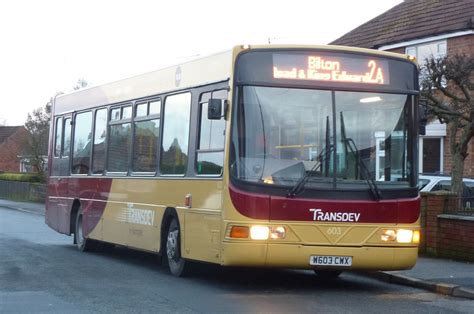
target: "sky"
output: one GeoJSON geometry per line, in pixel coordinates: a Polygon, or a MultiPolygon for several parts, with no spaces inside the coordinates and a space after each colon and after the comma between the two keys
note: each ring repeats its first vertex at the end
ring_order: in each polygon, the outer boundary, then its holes
{"type": "Polygon", "coordinates": [[[309,44],[327,44],[360,25],[402,2],[402,0],[307,0],[250,0],[229,1],[205,0],[196,1],[178,0],[115,0],[84,0],[80,1],[64,0],[5,0],[0,2],[0,94],[1,98],[0,125],[22,125],[26,120],[27,114],[37,108],[44,106],[57,92],[70,92],[79,79],[84,79],[92,85],[98,85],[187,61],[193,58],[227,50],[238,44],[309,44]]]}

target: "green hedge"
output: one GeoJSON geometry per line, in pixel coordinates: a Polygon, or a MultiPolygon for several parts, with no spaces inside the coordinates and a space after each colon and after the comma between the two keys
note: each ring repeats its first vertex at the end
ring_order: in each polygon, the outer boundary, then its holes
{"type": "Polygon", "coordinates": [[[0,180],[11,181],[32,182],[42,182],[43,178],[42,180],[42,176],[36,173],[0,173],[0,180]]]}

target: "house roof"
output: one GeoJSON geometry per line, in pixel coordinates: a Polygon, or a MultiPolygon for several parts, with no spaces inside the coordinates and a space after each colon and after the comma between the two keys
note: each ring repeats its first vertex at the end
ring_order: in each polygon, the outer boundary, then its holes
{"type": "Polygon", "coordinates": [[[383,45],[391,44],[437,35],[466,30],[470,30],[474,29],[474,0],[405,0],[405,1],[335,40],[330,44],[361,47],[366,48],[377,48],[383,45]]]}
{"type": "Polygon", "coordinates": [[[2,144],[4,142],[11,136],[21,129],[25,127],[23,126],[0,126],[0,144],[2,144]]]}

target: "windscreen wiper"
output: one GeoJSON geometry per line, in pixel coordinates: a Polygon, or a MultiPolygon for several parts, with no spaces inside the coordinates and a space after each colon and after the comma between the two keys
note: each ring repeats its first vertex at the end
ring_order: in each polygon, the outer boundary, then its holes
{"type": "Polygon", "coordinates": [[[356,157],[359,169],[364,172],[364,176],[373,197],[377,201],[381,199],[382,197],[381,193],[376,184],[374,179],[370,178],[370,173],[367,167],[364,162],[359,156],[359,151],[355,143],[352,138],[347,138],[345,130],[345,126],[343,113],[341,110],[340,114],[341,130],[341,137],[344,144],[345,149],[349,148],[349,149],[356,157]]]}
{"type": "Polygon", "coordinates": [[[323,159],[324,160],[329,156],[332,151],[334,147],[333,145],[330,145],[328,150],[326,146],[315,159],[317,160],[317,161],[309,171],[305,173],[305,175],[299,179],[299,180],[288,192],[286,197],[293,198],[297,195],[303,190],[304,186],[309,179],[309,178],[313,176],[317,169],[321,167],[323,163],[323,159]],[[323,156],[327,156],[324,159],[323,156]]]}
{"type": "MultiPolygon", "coordinates": [[[[376,185],[375,180],[370,177],[370,173],[365,163],[362,159],[357,157],[356,159],[358,163],[359,168],[363,174],[373,197],[376,201],[380,200],[382,197],[380,190],[378,188],[377,183],[376,185]]],[[[357,155],[359,150],[358,149],[354,141],[350,138],[344,138],[343,140],[346,147],[348,147],[352,154],[353,154],[357,155]]]]}

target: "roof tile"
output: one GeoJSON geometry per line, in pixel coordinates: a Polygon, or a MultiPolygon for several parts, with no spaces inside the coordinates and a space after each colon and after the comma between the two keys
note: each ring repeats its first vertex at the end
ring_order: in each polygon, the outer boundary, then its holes
{"type": "Polygon", "coordinates": [[[349,32],[332,42],[331,44],[352,46],[368,48],[377,48],[383,45],[395,43],[424,37],[437,35],[464,30],[474,29],[472,21],[474,18],[474,0],[407,0],[349,32]]]}

